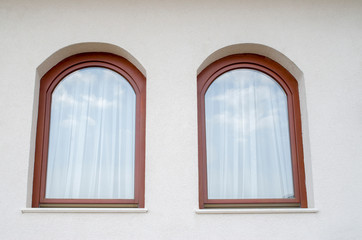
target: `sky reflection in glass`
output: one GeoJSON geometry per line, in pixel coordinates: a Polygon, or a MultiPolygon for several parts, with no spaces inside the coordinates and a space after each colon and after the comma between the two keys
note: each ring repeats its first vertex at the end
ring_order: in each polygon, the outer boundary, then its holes
{"type": "Polygon", "coordinates": [[[225,73],[218,77],[209,87],[205,95],[205,107],[207,162],[208,199],[239,199],[294,198],[290,145],[287,99],[285,92],[276,81],[264,73],[250,69],[236,69],[225,73]]]}
{"type": "Polygon", "coordinates": [[[109,69],[98,67],[88,67],[74,72],[65,77],[54,90],[52,96],[49,144],[46,189],[46,198],[87,199],[134,199],[135,128],[136,95],[132,87],[124,77],[109,69]]]}

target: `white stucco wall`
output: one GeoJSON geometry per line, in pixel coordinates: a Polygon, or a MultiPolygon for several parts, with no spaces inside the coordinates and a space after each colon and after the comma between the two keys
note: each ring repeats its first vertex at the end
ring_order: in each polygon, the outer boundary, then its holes
{"type": "Polygon", "coordinates": [[[362,1],[267,1],[208,1],[204,0],[184,1],[93,1],[20,1],[0,1],[0,125],[0,239],[362,239],[362,209],[360,205],[362,192],[362,1]],[[41,75],[61,58],[83,51],[109,51],[127,57],[147,75],[146,160],[146,213],[22,213],[21,209],[30,206],[33,156],[38,83],[41,75]],[[277,60],[291,71],[300,82],[309,205],[318,208],[319,213],[239,214],[195,214],[198,204],[196,75],[207,62],[226,54],[246,51],[262,53],[277,60]]]}

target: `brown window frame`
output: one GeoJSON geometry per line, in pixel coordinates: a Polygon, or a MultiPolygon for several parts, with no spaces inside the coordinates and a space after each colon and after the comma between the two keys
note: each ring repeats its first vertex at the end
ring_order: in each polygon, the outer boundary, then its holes
{"type": "Polygon", "coordinates": [[[266,57],[255,54],[236,54],[225,57],[214,62],[208,66],[198,75],[197,80],[198,116],[198,152],[199,166],[199,208],[221,208],[256,207],[296,207],[307,208],[307,198],[305,180],[301,119],[298,85],[297,80],[286,69],[276,62],[266,57]],[[283,89],[287,96],[288,113],[290,137],[292,162],[293,182],[294,186],[295,198],[291,199],[209,199],[207,189],[207,170],[206,147],[205,108],[205,94],[208,88],[218,76],[228,71],[241,68],[252,69],[265,73],[274,79],[283,89]]]}
{"type": "Polygon", "coordinates": [[[146,106],[146,78],[134,65],[124,58],[110,53],[96,52],[90,53],[85,53],[77,54],[67,58],[60,62],[52,68],[41,78],[40,83],[38,117],[36,139],[33,183],[32,207],[36,208],[41,207],[133,207],[144,208],[145,170],[145,128],[146,106]],[[135,184],[134,199],[49,199],[45,198],[47,162],[49,137],[51,106],[51,96],[53,91],[59,82],[63,80],[66,76],[75,71],[87,67],[103,67],[115,71],[124,77],[130,84],[134,90],[136,95],[135,152],[135,184]]]}

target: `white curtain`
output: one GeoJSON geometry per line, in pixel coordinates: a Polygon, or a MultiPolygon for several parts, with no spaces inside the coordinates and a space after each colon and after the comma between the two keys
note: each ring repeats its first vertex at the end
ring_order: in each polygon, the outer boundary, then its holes
{"type": "Polygon", "coordinates": [[[73,72],[62,80],[55,89],[52,95],[50,129],[46,189],[46,198],[89,199],[134,199],[135,128],[136,95],[130,84],[119,74],[109,69],[97,67],[90,67],[73,72]]]}
{"type": "Polygon", "coordinates": [[[206,138],[207,150],[207,169],[208,195],[209,199],[243,199],[276,198],[294,198],[290,145],[287,102],[286,94],[276,81],[264,73],[249,69],[237,69],[225,73],[217,78],[210,86],[205,95],[206,138]]]}

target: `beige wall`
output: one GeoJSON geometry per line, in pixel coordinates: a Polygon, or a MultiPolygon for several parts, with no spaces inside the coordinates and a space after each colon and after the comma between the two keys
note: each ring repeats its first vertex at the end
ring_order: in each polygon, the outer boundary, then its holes
{"type": "Polygon", "coordinates": [[[0,1],[0,136],[0,239],[362,239],[362,211],[360,207],[362,196],[362,24],[362,1],[210,1],[203,0],[185,1],[53,1],[20,1],[0,1]],[[146,213],[22,213],[21,209],[30,206],[30,201],[38,84],[41,76],[58,61],[67,56],[83,51],[104,51],[113,52],[128,58],[147,75],[146,184],[146,213]],[[318,209],[319,213],[257,214],[228,214],[204,215],[194,213],[198,206],[196,82],[197,72],[214,60],[222,56],[240,52],[257,52],[273,58],[289,69],[300,82],[304,142],[309,204],[318,209]]]}

